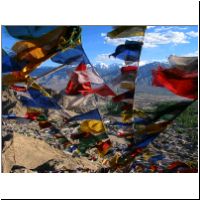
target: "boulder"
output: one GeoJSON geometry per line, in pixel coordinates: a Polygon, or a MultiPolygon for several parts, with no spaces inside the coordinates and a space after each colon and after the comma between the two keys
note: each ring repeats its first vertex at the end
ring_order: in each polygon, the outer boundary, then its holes
{"type": "Polygon", "coordinates": [[[12,171],[13,166],[22,166],[28,170],[35,170],[41,172],[47,172],[48,166],[50,166],[49,168],[57,170],[57,171],[62,170],[75,171],[78,169],[88,169],[92,171],[97,171],[100,166],[96,163],[90,161],[86,158],[82,157],[72,157],[72,155],[64,153],[63,151],[56,149],[52,147],[44,141],[30,137],[25,136],[21,134],[14,133],[10,140],[4,142],[4,146],[2,154],[2,169],[4,173],[8,173],[12,171]],[[47,166],[47,168],[44,167],[47,166]]]}

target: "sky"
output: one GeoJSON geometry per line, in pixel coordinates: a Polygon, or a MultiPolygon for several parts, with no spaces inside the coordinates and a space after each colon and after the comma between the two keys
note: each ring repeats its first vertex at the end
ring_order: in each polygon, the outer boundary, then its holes
{"type": "MultiPolygon", "coordinates": [[[[140,66],[149,63],[156,61],[161,62],[167,62],[167,58],[171,55],[184,56],[198,56],[198,26],[147,26],[144,39],[144,43],[141,54],[140,61],[140,66]]],[[[127,40],[134,40],[134,38],[127,38],[111,39],[106,36],[107,33],[112,30],[112,26],[82,26],[82,44],[85,51],[92,64],[103,63],[108,65],[114,63],[122,63],[122,61],[108,56],[113,53],[118,45],[123,44],[127,40]]],[[[2,48],[8,52],[9,52],[14,44],[17,40],[12,37],[7,33],[6,29],[2,25],[2,48]]],[[[41,65],[43,66],[56,66],[56,64],[48,60],[41,65]]]]}

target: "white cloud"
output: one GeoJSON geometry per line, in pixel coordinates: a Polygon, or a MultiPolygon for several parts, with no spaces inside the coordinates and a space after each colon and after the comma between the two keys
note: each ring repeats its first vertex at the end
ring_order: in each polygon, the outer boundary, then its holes
{"type": "Polygon", "coordinates": [[[98,55],[95,59],[96,62],[107,62],[112,60],[116,60],[112,57],[109,57],[110,54],[102,54],[98,55]]]}
{"type": "Polygon", "coordinates": [[[186,34],[191,37],[198,37],[198,32],[190,31],[191,32],[187,32],[186,34]]]}
{"type": "Polygon", "coordinates": [[[101,33],[101,36],[104,37],[108,34],[105,33],[101,33]]]}
{"type": "Polygon", "coordinates": [[[168,63],[167,59],[152,59],[148,60],[142,60],[139,62],[139,66],[142,66],[150,63],[157,62],[164,63],[168,63]]]}
{"type": "Polygon", "coordinates": [[[176,45],[179,44],[189,43],[188,39],[187,41],[187,36],[182,32],[173,31],[169,31],[165,33],[147,33],[145,37],[144,43],[144,47],[155,47],[162,44],[169,44],[171,43],[176,45]]]}
{"type": "Polygon", "coordinates": [[[144,38],[141,36],[134,37],[122,38],[110,39],[109,37],[105,36],[104,38],[104,42],[112,45],[117,46],[121,44],[124,44],[126,40],[129,40],[140,41],[144,38]]]}
{"type": "MultiPolygon", "coordinates": [[[[157,45],[172,44],[176,44],[174,45],[189,43],[188,38],[188,36],[183,32],[174,31],[168,30],[168,31],[163,33],[155,32],[146,33],[144,39],[144,47],[147,48],[153,48],[159,46],[157,45]]],[[[124,38],[110,39],[109,37],[105,36],[104,39],[105,39],[105,43],[111,44],[115,46],[125,43],[126,40],[133,40],[137,41],[138,40],[142,40],[142,37],[134,37],[124,38]]]]}
{"type": "Polygon", "coordinates": [[[109,65],[105,63],[101,62],[99,63],[95,63],[97,64],[93,66],[99,65],[101,69],[108,69],[109,67],[109,65]]]}
{"type": "Polygon", "coordinates": [[[187,30],[188,28],[189,27],[181,26],[174,26],[174,28],[181,30],[187,30]]]}
{"type": "Polygon", "coordinates": [[[157,26],[147,26],[147,29],[152,29],[156,27],[157,26]]]}
{"type": "Polygon", "coordinates": [[[198,56],[198,50],[197,50],[194,52],[188,53],[181,56],[189,57],[198,56]]]}
{"type": "Polygon", "coordinates": [[[151,62],[147,61],[148,60],[142,60],[139,62],[139,66],[142,66],[147,64],[151,62]]]}
{"type": "Polygon", "coordinates": [[[160,27],[155,29],[154,31],[157,32],[165,31],[170,30],[174,28],[173,26],[162,26],[160,27]]]}
{"type": "Polygon", "coordinates": [[[157,32],[161,32],[171,30],[175,31],[180,30],[185,30],[189,28],[185,26],[160,26],[162,27],[155,28],[154,31],[157,32]]]}
{"type": "Polygon", "coordinates": [[[112,53],[109,54],[100,54],[94,59],[95,63],[103,63],[107,64],[118,63],[120,64],[124,61],[122,61],[111,56],[111,57],[108,56],[112,53]]]}

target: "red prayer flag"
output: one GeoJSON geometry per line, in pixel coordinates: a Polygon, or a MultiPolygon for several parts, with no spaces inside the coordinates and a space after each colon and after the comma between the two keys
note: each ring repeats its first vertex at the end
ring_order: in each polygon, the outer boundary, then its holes
{"type": "Polygon", "coordinates": [[[152,73],[153,78],[152,83],[152,85],[160,87],[164,87],[166,88],[177,95],[192,99],[197,99],[198,97],[198,73],[196,72],[189,72],[176,68],[167,69],[160,66],[159,66],[157,70],[153,70],[152,73]]]}
{"type": "Polygon", "coordinates": [[[176,172],[181,173],[198,173],[198,169],[196,168],[191,168],[193,169],[187,169],[179,170],[176,172]]]}
{"type": "Polygon", "coordinates": [[[172,162],[168,167],[167,166],[168,170],[172,170],[177,168],[180,167],[184,167],[189,168],[189,166],[188,165],[184,163],[179,161],[174,161],[176,162],[172,162]]]}
{"type": "Polygon", "coordinates": [[[135,72],[139,69],[138,68],[137,66],[125,66],[121,68],[121,71],[122,73],[135,72]]]}
{"type": "Polygon", "coordinates": [[[133,108],[133,104],[125,104],[124,107],[123,105],[121,109],[124,110],[132,110],[133,108]]]}
{"type": "MultiPolygon", "coordinates": [[[[79,83],[78,78],[78,74],[74,73],[73,73],[70,80],[67,85],[66,90],[66,94],[71,95],[85,94],[86,93],[91,91],[92,90],[90,82],[83,83],[79,83]]],[[[85,64],[81,63],[76,69],[75,71],[85,71],[87,70],[87,66],[85,64]]]]}
{"type": "Polygon", "coordinates": [[[26,87],[13,85],[12,87],[11,85],[11,89],[12,89],[19,92],[26,92],[27,90],[27,88],[26,87]]]}
{"type": "Polygon", "coordinates": [[[48,128],[52,126],[52,124],[50,122],[46,121],[39,121],[39,125],[41,129],[46,128],[48,128]]]}
{"type": "Polygon", "coordinates": [[[112,145],[110,140],[106,140],[108,141],[101,142],[97,145],[96,146],[100,154],[103,156],[106,154],[107,154],[107,153],[111,146],[112,145]]]}
{"type": "Polygon", "coordinates": [[[28,112],[25,114],[25,118],[28,119],[32,120],[36,120],[37,118],[41,113],[39,112],[28,112]]]}
{"type": "Polygon", "coordinates": [[[100,95],[101,96],[105,96],[103,97],[108,96],[116,96],[116,95],[105,83],[104,85],[98,88],[92,89],[89,91],[89,90],[84,92],[83,95],[86,95],[90,93],[91,94],[95,94],[93,93],[100,95]]]}
{"type": "Polygon", "coordinates": [[[135,149],[133,153],[131,155],[132,158],[134,158],[141,153],[142,153],[143,149],[142,148],[139,148],[135,149]]]}

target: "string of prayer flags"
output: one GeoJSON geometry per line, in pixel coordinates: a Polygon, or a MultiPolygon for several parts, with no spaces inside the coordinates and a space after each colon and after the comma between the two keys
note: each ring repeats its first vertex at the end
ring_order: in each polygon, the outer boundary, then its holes
{"type": "Polygon", "coordinates": [[[5,119],[13,119],[22,118],[18,116],[17,116],[14,114],[9,114],[7,115],[2,115],[2,118],[5,119]]]}
{"type": "MultiPolygon", "coordinates": [[[[85,152],[87,149],[96,147],[96,145],[100,148],[98,145],[105,140],[107,141],[109,139],[106,133],[105,127],[103,123],[100,115],[98,109],[95,109],[83,114],[75,116],[67,120],[68,123],[77,121],[79,125],[78,127],[79,132],[75,134],[71,134],[71,138],[75,140],[79,140],[78,147],[81,153],[85,153],[85,152]]],[[[107,148],[105,143],[105,147],[102,150],[102,152],[99,148],[99,152],[101,152],[101,155],[105,154],[108,147],[107,148]]]]}
{"type": "Polygon", "coordinates": [[[26,66],[22,69],[23,74],[28,74],[41,64],[41,63],[54,55],[59,51],[67,48],[77,46],[80,42],[80,33],[81,29],[78,27],[74,27],[68,26],[70,27],[60,27],[38,38],[31,40],[27,40],[16,42],[12,49],[16,54],[16,60],[21,62],[22,61],[26,62],[26,66]]]}

